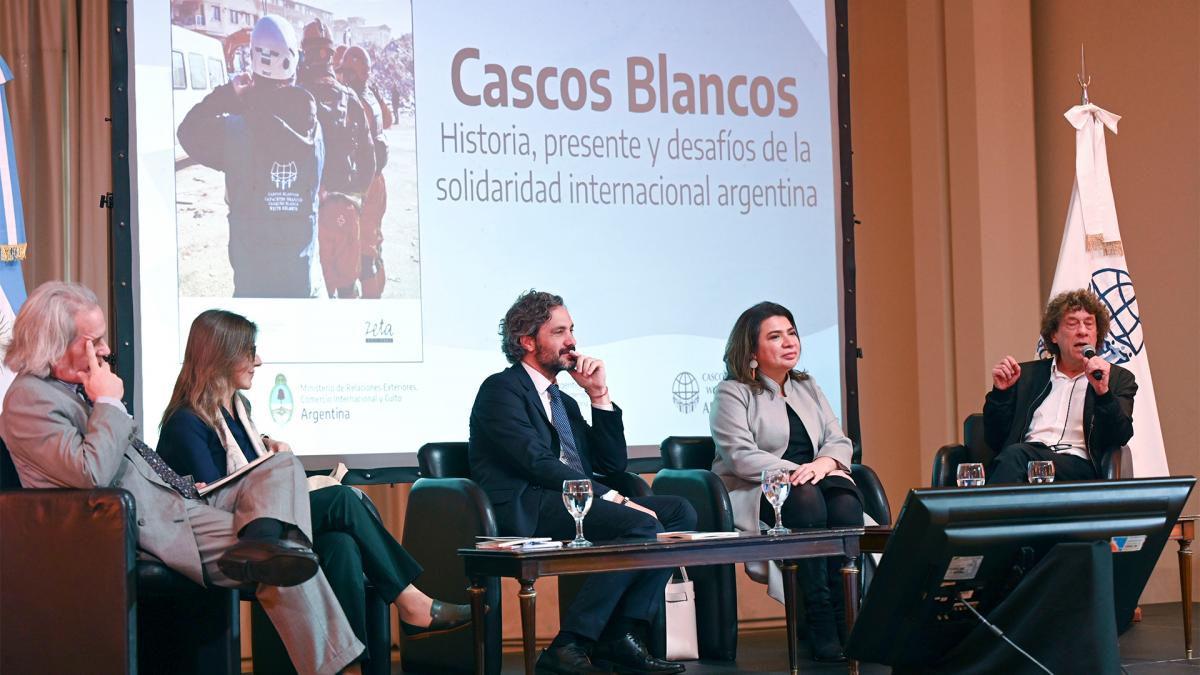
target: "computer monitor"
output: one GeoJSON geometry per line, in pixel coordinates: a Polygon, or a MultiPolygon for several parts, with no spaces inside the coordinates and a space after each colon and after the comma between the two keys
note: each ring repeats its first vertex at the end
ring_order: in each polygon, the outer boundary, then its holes
{"type": "Polygon", "coordinates": [[[958,602],[959,591],[986,617],[1054,545],[1064,542],[1110,541],[1113,548],[1113,574],[1117,627],[1126,626],[1196,479],[1192,477],[963,488],[937,488],[910,491],[882,557],[847,646],[847,653],[860,660],[897,666],[916,666],[936,663],[978,625],[978,620],[958,602]]]}

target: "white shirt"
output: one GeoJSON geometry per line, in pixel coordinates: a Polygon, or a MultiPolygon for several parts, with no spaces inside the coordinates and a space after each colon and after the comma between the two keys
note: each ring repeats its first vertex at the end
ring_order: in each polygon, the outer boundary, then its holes
{"type": "MultiPolygon", "coordinates": [[[[548,390],[549,386],[554,383],[537,370],[522,361],[522,365],[531,378],[543,406],[547,419],[552,421],[551,399],[548,390]]],[[[601,497],[609,501],[615,501],[620,495],[616,490],[610,490],[601,497]]],[[[602,406],[592,406],[601,410],[613,411],[612,401],[602,406]]],[[[560,461],[566,464],[560,450],[560,461]]]]}
{"type": "Polygon", "coordinates": [[[1060,372],[1055,359],[1052,363],[1050,379],[1050,392],[1033,414],[1030,425],[1023,441],[1043,443],[1056,452],[1073,455],[1085,459],[1090,459],[1087,451],[1083,425],[1083,410],[1089,385],[1086,371],[1072,378],[1060,372]]]}

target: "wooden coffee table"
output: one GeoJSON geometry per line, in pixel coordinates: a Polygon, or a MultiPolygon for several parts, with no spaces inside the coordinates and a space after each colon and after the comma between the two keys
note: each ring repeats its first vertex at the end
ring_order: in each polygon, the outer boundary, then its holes
{"type": "Polygon", "coordinates": [[[1190,660],[1193,656],[1192,605],[1192,558],[1191,545],[1193,540],[1196,521],[1200,516],[1193,515],[1189,516],[1181,516],[1171,530],[1168,540],[1178,542],[1178,557],[1182,603],[1185,655],[1190,660]]]}
{"type": "MultiPolygon", "coordinates": [[[[525,673],[532,675],[536,660],[535,646],[536,580],[544,576],[773,560],[779,561],[784,575],[785,608],[788,631],[788,654],[791,673],[799,673],[796,637],[797,560],[802,558],[844,556],[843,576],[847,626],[852,627],[857,614],[859,595],[859,573],[857,561],[863,528],[840,528],[825,530],[798,530],[791,534],[775,536],[746,534],[724,539],[678,542],[639,541],[600,545],[585,548],[524,551],[459,549],[458,554],[464,559],[466,575],[473,581],[470,589],[476,657],[476,673],[485,673],[485,643],[484,612],[485,582],[487,577],[511,577],[519,580],[525,673]]],[[[858,673],[858,663],[849,661],[849,672],[858,673]]]]}

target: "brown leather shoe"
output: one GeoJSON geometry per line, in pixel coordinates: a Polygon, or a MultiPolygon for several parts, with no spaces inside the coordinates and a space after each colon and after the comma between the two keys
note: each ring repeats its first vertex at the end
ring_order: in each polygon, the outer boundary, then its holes
{"type": "Polygon", "coordinates": [[[318,556],[308,547],[287,539],[244,539],[239,541],[222,555],[218,561],[218,568],[229,578],[243,584],[262,584],[285,587],[298,585],[313,577],[319,569],[318,556]]]}

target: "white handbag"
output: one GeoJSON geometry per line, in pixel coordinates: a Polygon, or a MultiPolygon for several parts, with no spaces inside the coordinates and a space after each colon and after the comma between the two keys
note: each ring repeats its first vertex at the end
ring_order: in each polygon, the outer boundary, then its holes
{"type": "Polygon", "coordinates": [[[695,593],[693,582],[689,580],[685,569],[681,567],[682,580],[677,581],[673,576],[665,588],[666,612],[666,658],[670,660],[698,660],[698,644],[696,622],[695,593]]]}

